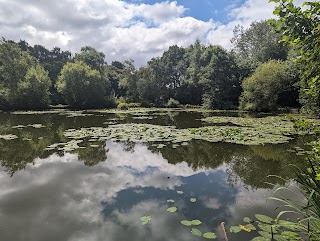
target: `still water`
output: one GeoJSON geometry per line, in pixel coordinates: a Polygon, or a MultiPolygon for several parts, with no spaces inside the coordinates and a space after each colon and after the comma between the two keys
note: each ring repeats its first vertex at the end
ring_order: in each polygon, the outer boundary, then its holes
{"type": "Polygon", "coordinates": [[[199,219],[203,223],[196,227],[202,232],[215,232],[220,223],[224,221],[229,240],[251,240],[252,234],[241,233],[236,235],[228,232],[229,226],[243,223],[242,219],[247,216],[253,217],[256,212],[272,215],[277,204],[265,200],[273,192],[273,187],[265,182],[270,182],[276,185],[285,185],[283,181],[267,176],[273,174],[290,180],[292,173],[288,164],[302,165],[304,158],[293,151],[296,147],[302,147],[308,137],[298,137],[286,144],[249,146],[226,143],[210,143],[205,141],[195,140],[173,149],[170,145],[160,149],[150,143],[113,142],[109,140],[69,152],[44,149],[50,145],[67,141],[63,131],[72,128],[107,126],[110,120],[114,123],[148,123],[158,125],[173,125],[179,128],[193,128],[206,125],[200,118],[212,115],[237,115],[237,113],[207,113],[175,111],[163,112],[150,118],[134,118],[140,115],[127,113],[118,114],[93,112],[81,113],[76,112],[64,113],[59,112],[43,114],[0,113],[0,135],[9,134],[16,135],[18,139],[8,140],[0,139],[0,241],[7,241],[165,241],[176,241],[207,240],[190,234],[191,228],[182,225],[180,221],[199,219]],[[140,218],[146,215],[151,216],[152,220],[147,224],[142,226],[140,218]],[[177,211],[173,213],[166,212],[168,207],[177,207],[177,211]],[[196,198],[196,202],[191,202],[189,198],[196,198]],[[169,203],[170,198],[176,202],[169,203]]]}

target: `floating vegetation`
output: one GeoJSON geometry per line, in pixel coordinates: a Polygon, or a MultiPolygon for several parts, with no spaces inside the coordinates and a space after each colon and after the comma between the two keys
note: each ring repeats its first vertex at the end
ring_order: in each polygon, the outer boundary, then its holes
{"type": "Polygon", "coordinates": [[[270,241],[271,239],[278,240],[302,240],[298,233],[293,231],[299,230],[303,227],[300,222],[294,223],[286,220],[282,220],[274,219],[266,215],[256,214],[255,216],[258,221],[254,221],[247,217],[242,220],[249,224],[235,226],[231,226],[229,230],[232,233],[238,233],[242,231],[249,232],[258,230],[258,237],[253,238],[252,241],[262,241],[266,240],[270,241]]]}
{"type": "Polygon", "coordinates": [[[46,127],[47,126],[45,126],[41,124],[30,124],[27,126],[32,127],[38,129],[46,127]]]}
{"type": "Polygon", "coordinates": [[[152,220],[151,216],[144,216],[140,218],[141,224],[144,225],[148,223],[152,220]]]}
{"type": "Polygon", "coordinates": [[[171,207],[167,209],[167,212],[173,213],[177,211],[177,207],[171,207]]]}
{"type": "MultiPolygon", "coordinates": [[[[296,122],[289,116],[271,116],[260,118],[247,118],[239,117],[217,116],[212,117],[208,117],[201,120],[211,124],[232,124],[238,126],[239,128],[244,127],[249,127],[260,132],[278,135],[309,134],[313,134],[312,128],[296,128],[296,122]]],[[[315,127],[320,125],[320,119],[309,119],[303,118],[304,121],[315,127]]]]}
{"type": "Polygon", "coordinates": [[[183,191],[179,191],[178,189],[177,193],[181,195],[182,193],[183,195],[183,191]]]}
{"type": "Polygon", "coordinates": [[[193,203],[197,201],[196,198],[190,198],[190,202],[194,202],[193,203]]]}
{"type": "Polygon", "coordinates": [[[174,203],[176,201],[172,199],[170,199],[166,201],[169,203],[174,203]]]}
{"type": "Polygon", "coordinates": [[[201,231],[195,228],[192,228],[191,232],[193,235],[201,237],[202,235],[201,231]]]}
{"type": "Polygon", "coordinates": [[[18,126],[13,126],[10,128],[15,129],[22,129],[26,127],[27,126],[21,125],[16,125],[18,126]]]}
{"type": "MultiPolygon", "coordinates": [[[[165,146],[164,142],[171,142],[173,145],[178,143],[182,146],[188,145],[188,142],[192,140],[204,140],[210,142],[225,142],[248,145],[252,145],[285,143],[293,138],[289,136],[289,131],[280,131],[275,128],[271,128],[267,130],[263,125],[260,129],[251,127],[240,127],[216,126],[203,127],[190,129],[178,129],[173,126],[163,126],[148,124],[142,124],[132,123],[130,124],[117,124],[105,127],[100,127],[82,128],[79,130],[66,130],[64,134],[67,138],[74,139],[92,138],[94,137],[99,140],[128,141],[138,143],[155,142],[163,142],[157,146],[159,149],[165,146]]],[[[177,148],[176,144],[173,148],[177,148]]]]}
{"type": "Polygon", "coordinates": [[[143,120],[151,120],[155,117],[149,116],[135,116],[133,117],[132,118],[132,119],[143,120]]]}
{"type": "Polygon", "coordinates": [[[18,136],[11,134],[8,134],[4,135],[0,135],[0,139],[7,140],[13,140],[18,138],[18,136]]]}
{"type": "Polygon", "coordinates": [[[216,237],[215,233],[209,232],[207,232],[203,234],[203,237],[209,239],[216,239],[217,235],[216,237]]]}

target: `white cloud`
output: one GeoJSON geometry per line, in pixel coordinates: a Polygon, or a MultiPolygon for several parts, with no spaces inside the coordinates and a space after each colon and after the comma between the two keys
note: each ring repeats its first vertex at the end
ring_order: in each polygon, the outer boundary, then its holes
{"type": "MultiPolygon", "coordinates": [[[[144,64],[153,57],[159,56],[171,45],[176,44],[180,46],[186,46],[194,42],[197,37],[207,44],[218,44],[230,49],[230,39],[233,35],[232,31],[235,25],[240,24],[246,27],[253,21],[272,17],[273,4],[269,4],[267,0],[247,0],[242,6],[229,9],[232,21],[226,24],[221,24],[212,20],[206,21],[199,20],[189,16],[185,16],[187,9],[175,1],[165,1],[153,4],[145,4],[140,1],[133,1],[129,2],[118,0],[75,0],[57,1],[49,0],[45,1],[37,0],[24,1],[20,0],[14,0],[10,1],[0,0],[0,19],[1,35],[8,39],[18,40],[22,39],[27,41],[30,45],[40,44],[50,48],[58,46],[65,50],[70,50],[74,53],[79,51],[81,47],[89,45],[106,54],[107,61],[117,60],[134,59],[138,66],[144,64]]],[[[301,4],[302,0],[296,1],[301,4]]]]}

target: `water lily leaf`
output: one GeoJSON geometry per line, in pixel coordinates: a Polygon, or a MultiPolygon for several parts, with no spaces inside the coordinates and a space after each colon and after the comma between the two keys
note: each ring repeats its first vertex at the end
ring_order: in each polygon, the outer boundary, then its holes
{"type": "Polygon", "coordinates": [[[203,223],[199,220],[193,220],[192,219],[191,224],[197,226],[195,225],[199,225],[203,223]]]}
{"type": "Polygon", "coordinates": [[[242,229],[238,226],[231,226],[229,230],[231,233],[239,233],[241,230],[242,229]]]}
{"type": "Polygon", "coordinates": [[[271,239],[261,236],[257,237],[256,237],[251,240],[252,241],[271,241],[271,239]]]}
{"type": "Polygon", "coordinates": [[[177,211],[177,208],[175,207],[171,207],[167,209],[167,211],[172,213],[177,211]]]}
{"type": "Polygon", "coordinates": [[[202,236],[202,234],[200,230],[193,228],[192,229],[191,233],[196,236],[200,236],[198,237],[202,236]]]}
{"type": "Polygon", "coordinates": [[[203,235],[204,238],[211,239],[216,239],[216,237],[215,233],[209,232],[205,233],[203,235]]]}
{"type": "Polygon", "coordinates": [[[152,216],[144,216],[140,218],[141,223],[144,225],[150,222],[152,218],[150,217],[152,216]]]}
{"type": "Polygon", "coordinates": [[[247,223],[251,223],[254,221],[248,217],[246,217],[242,220],[247,223]]]}
{"type": "Polygon", "coordinates": [[[185,192],[181,191],[177,191],[178,194],[183,194],[185,192]]]}
{"type": "Polygon", "coordinates": [[[182,220],[181,223],[182,224],[186,226],[192,226],[192,222],[187,220],[182,220]]]}
{"type": "Polygon", "coordinates": [[[266,216],[267,215],[256,214],[255,216],[258,220],[262,222],[271,224],[274,220],[270,217],[266,216]]]}
{"type": "Polygon", "coordinates": [[[194,202],[193,203],[197,201],[196,198],[190,198],[190,202],[194,202]]]}
{"type": "Polygon", "coordinates": [[[176,201],[172,199],[170,199],[166,201],[169,203],[174,203],[176,201]]]}

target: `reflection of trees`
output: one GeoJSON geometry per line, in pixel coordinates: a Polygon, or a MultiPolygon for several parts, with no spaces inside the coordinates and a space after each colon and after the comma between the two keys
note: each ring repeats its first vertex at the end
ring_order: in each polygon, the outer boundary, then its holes
{"type": "Polygon", "coordinates": [[[267,177],[270,175],[275,175],[285,179],[289,179],[293,177],[293,173],[290,167],[290,163],[299,166],[303,165],[303,157],[299,156],[292,152],[287,151],[293,148],[296,144],[300,142],[299,138],[295,141],[290,143],[276,145],[268,144],[270,145],[249,146],[243,156],[238,155],[227,163],[227,171],[229,174],[229,183],[236,183],[239,179],[246,185],[256,188],[270,188],[270,185],[265,182],[275,184],[285,185],[285,181],[282,179],[274,177],[267,177]]]}
{"type": "Polygon", "coordinates": [[[292,173],[289,166],[291,164],[298,165],[303,165],[303,157],[298,156],[294,153],[287,151],[295,146],[305,142],[305,137],[300,137],[304,140],[302,142],[299,138],[291,143],[275,145],[246,146],[227,143],[211,143],[203,141],[196,141],[190,142],[188,146],[180,146],[176,149],[171,149],[170,145],[162,149],[160,149],[151,146],[148,148],[154,152],[159,152],[167,159],[169,163],[175,164],[184,161],[188,163],[193,169],[204,168],[210,168],[214,169],[226,162],[227,167],[227,171],[229,175],[228,180],[230,184],[235,184],[239,181],[241,181],[246,185],[256,188],[270,188],[270,186],[264,182],[269,182],[275,184],[284,184],[284,181],[278,178],[271,178],[267,175],[276,175],[286,179],[292,178],[292,173]]]}
{"type": "Polygon", "coordinates": [[[54,138],[54,133],[51,128],[51,119],[47,117],[43,116],[35,118],[35,116],[17,116],[6,114],[2,114],[4,115],[0,115],[1,130],[1,134],[8,134],[8,133],[17,135],[20,138],[13,140],[6,141],[4,140],[0,140],[0,160],[1,164],[10,175],[12,175],[17,171],[25,168],[26,165],[33,162],[35,158],[39,157],[43,157],[45,154],[44,149],[51,143],[54,138]],[[10,127],[17,125],[23,125],[34,124],[38,123],[46,126],[46,128],[36,129],[32,127],[26,127],[22,129],[13,129],[10,127]]]}
{"type": "Polygon", "coordinates": [[[100,162],[102,162],[106,160],[107,158],[107,154],[108,150],[105,150],[105,148],[106,144],[104,143],[103,145],[99,145],[99,147],[90,147],[90,145],[87,145],[87,147],[83,149],[80,149],[78,150],[79,160],[84,162],[84,164],[88,166],[92,166],[96,165],[100,162]]]}

